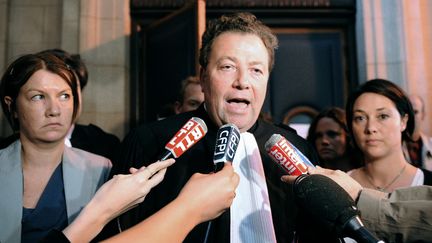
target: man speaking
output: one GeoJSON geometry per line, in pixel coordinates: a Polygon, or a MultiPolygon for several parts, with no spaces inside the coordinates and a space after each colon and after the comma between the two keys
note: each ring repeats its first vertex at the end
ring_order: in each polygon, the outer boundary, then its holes
{"type": "Polygon", "coordinates": [[[233,167],[240,177],[240,183],[236,191],[236,195],[232,207],[211,223],[204,223],[195,227],[184,242],[292,242],[297,212],[293,200],[291,187],[280,180],[284,172],[268,156],[264,147],[265,142],[275,133],[280,134],[293,144],[312,161],[318,161],[312,147],[302,138],[291,132],[258,119],[265,97],[269,76],[274,63],[274,53],[278,43],[274,34],[253,15],[248,13],[237,13],[232,15],[222,17],[208,24],[202,39],[202,47],[200,51],[200,81],[205,98],[204,103],[197,110],[181,114],[159,121],[139,127],[128,134],[122,144],[118,166],[113,169],[113,173],[126,173],[130,167],[139,168],[156,160],[163,154],[165,145],[190,117],[200,117],[208,127],[207,135],[177,159],[175,164],[168,169],[164,181],[151,191],[144,202],[139,207],[120,217],[118,226],[123,230],[143,220],[173,200],[193,173],[211,173],[214,169],[213,158],[217,131],[222,125],[230,123],[236,125],[240,131],[240,140],[233,162],[233,167]]]}

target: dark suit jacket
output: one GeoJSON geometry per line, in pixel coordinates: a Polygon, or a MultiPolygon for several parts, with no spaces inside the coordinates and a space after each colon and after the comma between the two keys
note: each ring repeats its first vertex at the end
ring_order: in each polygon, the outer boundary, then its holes
{"type": "Polygon", "coordinates": [[[70,141],[71,141],[72,147],[78,148],[83,150],[89,152],[102,156],[114,161],[115,152],[119,145],[120,145],[120,141],[115,135],[107,133],[97,126],[92,124],[86,125],[75,124],[75,127],[72,133],[70,141]]]}
{"type": "MultiPolygon", "coordinates": [[[[141,221],[157,211],[175,198],[194,172],[209,173],[214,170],[213,157],[216,135],[218,128],[212,123],[202,105],[198,110],[185,113],[143,126],[139,127],[127,135],[121,146],[119,162],[114,163],[113,174],[126,173],[131,166],[138,168],[156,161],[163,152],[166,144],[185,123],[190,118],[194,116],[202,118],[208,126],[208,132],[206,136],[177,159],[175,164],[169,167],[163,181],[149,193],[144,202],[138,207],[120,217],[120,221],[123,228],[127,228],[141,221]]],[[[276,237],[278,242],[292,242],[297,210],[293,201],[292,188],[287,184],[282,182],[280,178],[285,172],[267,155],[264,145],[273,133],[278,133],[285,137],[305,154],[312,161],[318,161],[315,153],[310,145],[302,138],[292,132],[265,122],[259,121],[248,131],[254,134],[260,151],[268,189],[276,237]]],[[[230,236],[230,228],[229,209],[223,214],[213,221],[208,242],[229,242],[230,236]]],[[[195,226],[184,242],[203,242],[208,222],[195,226]]]]}

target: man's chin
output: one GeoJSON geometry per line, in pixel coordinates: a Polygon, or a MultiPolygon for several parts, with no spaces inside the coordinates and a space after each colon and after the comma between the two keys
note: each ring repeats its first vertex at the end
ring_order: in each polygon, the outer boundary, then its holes
{"type": "Polygon", "coordinates": [[[240,132],[245,132],[251,128],[255,122],[256,121],[252,122],[250,120],[246,121],[243,119],[233,119],[228,123],[231,123],[235,125],[239,128],[240,132]]]}

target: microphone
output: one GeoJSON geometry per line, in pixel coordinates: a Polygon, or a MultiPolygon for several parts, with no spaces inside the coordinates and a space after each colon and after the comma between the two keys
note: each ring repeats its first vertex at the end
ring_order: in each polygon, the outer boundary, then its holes
{"type": "Polygon", "coordinates": [[[279,134],[273,134],[265,144],[265,148],[269,156],[276,162],[290,175],[301,175],[307,173],[307,167],[314,167],[314,165],[303,155],[299,149],[298,149],[285,138],[279,134]]]}
{"type": "Polygon", "coordinates": [[[197,117],[191,117],[183,126],[167,144],[166,143],[165,149],[167,150],[160,158],[161,161],[170,158],[177,158],[183,154],[187,150],[192,146],[197,143],[200,139],[204,137],[208,130],[206,125],[204,121],[197,117]]]}
{"type": "Polygon", "coordinates": [[[384,241],[378,240],[371,232],[366,229],[360,219],[358,210],[354,202],[347,192],[335,182],[326,176],[315,174],[313,175],[302,175],[296,178],[293,185],[295,200],[298,206],[303,210],[305,214],[321,223],[328,230],[338,236],[346,236],[352,238],[361,243],[384,243],[384,241]]]}
{"type": "MultiPolygon", "coordinates": [[[[226,124],[221,126],[218,131],[216,137],[216,141],[213,159],[214,165],[214,171],[217,172],[221,170],[226,162],[232,163],[240,140],[240,134],[239,130],[236,125],[232,124],[226,124]]],[[[206,233],[204,238],[203,243],[207,243],[209,238],[210,230],[212,226],[212,221],[209,221],[207,226],[206,233]]]]}
{"type": "Polygon", "coordinates": [[[219,128],[216,138],[216,143],[215,147],[213,160],[215,167],[215,173],[223,168],[225,162],[232,162],[234,158],[240,139],[240,133],[238,127],[233,124],[225,124],[219,128]]]}

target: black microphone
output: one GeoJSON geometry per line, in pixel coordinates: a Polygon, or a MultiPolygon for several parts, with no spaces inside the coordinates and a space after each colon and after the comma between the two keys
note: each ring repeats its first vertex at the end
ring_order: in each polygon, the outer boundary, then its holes
{"type": "Polygon", "coordinates": [[[313,175],[302,175],[296,178],[293,185],[296,203],[306,215],[314,219],[323,225],[326,229],[340,237],[350,237],[361,243],[384,243],[384,241],[377,239],[371,232],[366,229],[360,219],[358,210],[354,202],[347,192],[335,182],[326,176],[315,174],[313,175]]]}
{"type": "Polygon", "coordinates": [[[165,146],[166,151],[160,158],[161,161],[170,158],[177,158],[183,154],[186,151],[200,140],[207,132],[207,127],[204,121],[197,117],[191,117],[175,135],[165,146]]]}
{"type": "MultiPolygon", "coordinates": [[[[227,162],[232,163],[240,140],[240,133],[238,128],[233,124],[226,124],[221,126],[218,131],[216,137],[216,141],[213,159],[214,165],[214,171],[216,172],[220,171],[227,162]]],[[[212,221],[209,221],[203,243],[207,243],[209,238],[210,230],[212,226],[212,221]]]]}
{"type": "Polygon", "coordinates": [[[216,143],[215,147],[213,160],[215,167],[215,172],[221,170],[226,162],[232,162],[234,158],[240,139],[240,133],[238,127],[233,124],[225,124],[219,128],[216,138],[216,143]]]}

